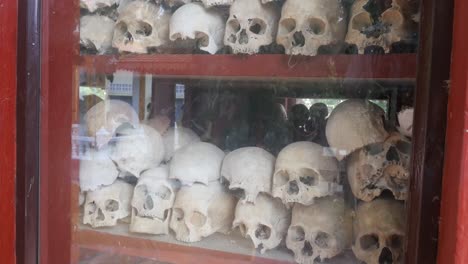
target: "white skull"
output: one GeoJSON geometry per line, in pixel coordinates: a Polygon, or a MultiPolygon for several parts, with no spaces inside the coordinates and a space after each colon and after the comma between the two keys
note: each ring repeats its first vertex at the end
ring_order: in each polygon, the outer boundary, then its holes
{"type": "Polygon", "coordinates": [[[112,41],[114,29],[114,21],[106,16],[96,15],[87,15],[80,18],[80,45],[87,49],[95,51],[99,54],[104,54],[110,52],[112,45],[112,41]]]}
{"type": "Polygon", "coordinates": [[[208,7],[219,6],[228,6],[234,3],[236,1],[234,0],[201,0],[205,6],[205,7],[210,8],[208,7]]]}
{"type": "Polygon", "coordinates": [[[391,1],[391,5],[381,14],[376,14],[376,12],[370,12],[365,8],[370,0],[356,0],[353,5],[351,11],[351,19],[348,26],[348,32],[346,38],[346,43],[357,46],[359,54],[364,54],[366,48],[372,46],[379,46],[387,53],[389,52],[392,44],[404,40],[410,39],[415,27],[415,23],[411,19],[410,14],[408,9],[409,1],[405,0],[395,0],[391,1]]]}
{"type": "Polygon", "coordinates": [[[80,7],[84,8],[91,12],[95,12],[97,10],[102,8],[114,6],[115,5],[119,5],[120,1],[118,0],[80,0],[80,7]]]}
{"type": "Polygon", "coordinates": [[[115,149],[111,157],[113,161],[117,163],[119,169],[124,172],[127,172],[138,178],[142,172],[150,168],[157,166],[162,162],[164,155],[164,146],[162,136],[154,129],[146,125],[141,124],[138,129],[128,128],[124,129],[120,132],[121,136],[118,137],[115,149]]]}
{"type": "Polygon", "coordinates": [[[407,108],[398,113],[398,122],[400,126],[398,127],[397,128],[400,133],[407,137],[412,137],[413,129],[414,108],[407,108]]]}
{"type": "Polygon", "coordinates": [[[111,153],[111,148],[105,148],[98,151],[94,149],[88,149],[85,155],[88,159],[82,159],[80,162],[80,169],[79,173],[80,187],[81,191],[93,191],[97,189],[102,186],[110,185],[118,178],[119,172],[116,166],[110,157],[111,153]]]}
{"type": "Polygon", "coordinates": [[[166,165],[150,169],[142,173],[135,188],[132,201],[132,217],[130,227],[130,231],[139,233],[158,234],[168,234],[171,209],[175,200],[175,195],[180,185],[175,181],[169,179],[169,171],[166,165]]]}
{"type": "Polygon", "coordinates": [[[343,159],[354,151],[365,146],[373,143],[382,142],[389,136],[384,127],[385,113],[380,107],[369,101],[365,100],[351,99],[340,104],[333,110],[328,119],[326,127],[326,135],[329,145],[333,149],[338,160],[343,159]]]}
{"type": "Polygon", "coordinates": [[[319,197],[329,196],[342,191],[342,187],[339,183],[339,172],[338,163],[334,156],[325,148],[317,144],[310,142],[297,142],[289,145],[282,149],[277,157],[273,179],[273,197],[280,197],[284,204],[296,202],[306,205],[313,204],[315,199],[319,197]]]}
{"type": "Polygon", "coordinates": [[[317,199],[316,203],[310,206],[306,206],[299,204],[295,204],[292,213],[292,218],[286,239],[286,244],[288,248],[294,252],[296,262],[302,264],[314,264],[317,257],[321,263],[326,259],[332,258],[338,255],[351,246],[352,240],[352,212],[346,207],[344,199],[340,197],[326,197],[317,199]]]}
{"type": "Polygon", "coordinates": [[[108,143],[114,135],[118,127],[124,124],[129,124],[137,128],[139,124],[139,118],[133,107],[124,101],[116,100],[105,100],[92,107],[86,114],[84,118],[87,126],[87,132],[89,136],[96,138],[96,144],[98,148],[100,148],[108,143]]]}
{"type": "Polygon", "coordinates": [[[216,146],[212,144],[204,142],[195,142],[197,143],[190,144],[176,151],[173,156],[170,166],[170,178],[180,180],[185,185],[191,185],[196,182],[206,184],[214,181],[218,181],[220,177],[221,166],[225,155],[223,151],[216,146]]]}
{"type": "Polygon", "coordinates": [[[255,201],[255,204],[238,202],[235,213],[235,219],[233,223],[234,228],[239,227],[241,232],[244,237],[250,237],[256,248],[260,248],[262,255],[267,250],[273,249],[277,247],[285,236],[290,223],[290,212],[282,203],[279,199],[273,198],[265,194],[260,194],[255,201]]]}
{"type": "Polygon", "coordinates": [[[347,165],[348,180],[352,191],[355,197],[368,202],[381,195],[384,190],[388,190],[392,192],[395,198],[399,200],[406,200],[408,193],[410,157],[411,151],[411,143],[401,136],[396,134],[388,138],[385,142],[370,144],[350,155],[347,165]]]}
{"type": "Polygon", "coordinates": [[[279,28],[277,38],[277,43],[281,45],[285,48],[286,54],[295,55],[304,55],[315,56],[320,46],[340,43],[344,41],[346,30],[346,15],[340,0],[287,0],[283,6],[281,19],[279,23],[279,28]]]}
{"type": "Polygon", "coordinates": [[[221,232],[226,233],[230,231],[233,223],[236,203],[236,199],[230,194],[224,190],[223,186],[217,180],[206,185],[197,183],[191,186],[183,186],[176,195],[176,199],[173,207],[173,211],[170,223],[170,227],[175,233],[177,240],[185,242],[196,242],[217,232],[221,232]]]}
{"type": "Polygon", "coordinates": [[[216,9],[208,9],[199,3],[190,3],[182,6],[174,13],[170,21],[170,38],[172,41],[181,40],[188,40],[195,41],[198,48],[211,54],[214,54],[223,47],[223,41],[225,29],[225,21],[221,14],[216,9]],[[188,22],[188,17],[191,20],[188,22]]]}
{"type": "Polygon", "coordinates": [[[405,211],[403,203],[390,199],[377,199],[371,202],[361,204],[357,210],[354,222],[354,237],[355,241],[352,250],[358,259],[368,264],[381,263],[403,263],[403,248],[405,244],[405,226],[406,222],[405,215],[405,211]]]}
{"type": "Polygon", "coordinates": [[[200,137],[194,132],[191,129],[182,127],[175,128],[171,128],[163,135],[163,139],[165,148],[165,161],[170,161],[175,151],[189,144],[201,141],[200,140],[200,137]]]}
{"type": "Polygon", "coordinates": [[[265,5],[261,4],[260,0],[236,0],[230,9],[230,16],[226,25],[226,31],[224,39],[224,43],[226,46],[230,46],[235,54],[239,53],[252,54],[259,52],[260,47],[269,45],[274,42],[277,31],[279,16],[280,16],[279,11],[274,5],[270,4],[265,5]]]}
{"type": "Polygon", "coordinates": [[[115,226],[118,220],[121,220],[129,216],[131,208],[130,203],[133,193],[133,186],[123,181],[119,180],[109,186],[103,187],[94,191],[88,191],[86,194],[86,199],[84,209],[83,224],[89,224],[94,228],[108,226],[115,226]]]}
{"type": "Polygon", "coordinates": [[[244,147],[236,150],[228,154],[224,159],[221,171],[222,181],[227,181],[229,185],[229,189],[238,193],[240,196],[242,202],[254,203],[259,192],[271,194],[271,185],[275,164],[275,157],[267,151],[257,147],[244,147]]]}
{"type": "Polygon", "coordinates": [[[153,4],[149,2],[139,1],[134,1],[126,5],[121,12],[115,26],[113,42],[113,46],[121,52],[148,53],[150,49],[162,47],[169,44],[169,30],[170,12],[165,10],[162,6],[153,4]]]}

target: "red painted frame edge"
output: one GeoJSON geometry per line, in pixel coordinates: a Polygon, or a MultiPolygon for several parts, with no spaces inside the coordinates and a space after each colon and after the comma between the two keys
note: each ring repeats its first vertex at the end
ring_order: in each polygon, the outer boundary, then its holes
{"type": "Polygon", "coordinates": [[[442,263],[463,264],[468,263],[468,230],[465,225],[468,221],[468,108],[468,53],[466,50],[466,44],[468,41],[468,36],[466,33],[466,26],[468,22],[468,2],[465,0],[455,0],[455,8],[452,62],[451,82],[448,112],[448,124],[447,131],[445,164],[442,191],[441,213],[440,226],[438,258],[438,263],[442,263]]]}
{"type": "Polygon", "coordinates": [[[2,41],[2,46],[0,49],[0,70],[2,83],[0,86],[0,124],[1,128],[0,137],[0,145],[2,149],[0,152],[0,216],[0,248],[1,262],[7,264],[12,264],[16,263],[15,250],[15,204],[16,156],[16,102],[17,42],[17,23],[18,5],[17,0],[0,0],[0,38],[2,41]]]}

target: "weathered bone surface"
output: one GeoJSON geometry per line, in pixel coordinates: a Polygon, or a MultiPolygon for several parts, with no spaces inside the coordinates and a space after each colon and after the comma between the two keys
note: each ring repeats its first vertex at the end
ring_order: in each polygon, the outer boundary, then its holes
{"type": "Polygon", "coordinates": [[[114,21],[106,16],[96,15],[87,15],[80,18],[80,45],[89,50],[95,51],[98,54],[104,54],[109,53],[112,47],[112,43],[114,28],[114,21]]]}
{"type": "Polygon", "coordinates": [[[328,119],[326,129],[326,135],[329,145],[333,149],[338,160],[343,159],[354,151],[367,145],[384,141],[389,136],[384,127],[385,113],[380,107],[369,101],[365,100],[351,99],[340,104],[333,110],[328,119]]]}
{"type": "Polygon", "coordinates": [[[201,141],[200,140],[200,137],[194,132],[191,129],[182,127],[175,128],[171,128],[163,135],[163,139],[165,148],[165,161],[170,161],[175,151],[189,144],[201,141]]]}
{"type": "Polygon", "coordinates": [[[183,5],[189,3],[193,2],[191,1],[193,0],[165,0],[165,3],[169,6],[171,7],[183,5]]]}
{"type": "Polygon", "coordinates": [[[125,102],[118,100],[105,100],[92,107],[86,114],[84,118],[87,128],[87,135],[96,138],[96,144],[97,148],[101,148],[109,142],[115,134],[118,127],[124,124],[129,124],[134,127],[138,127],[139,123],[138,115],[135,111],[132,106],[125,102]]]}
{"type": "Polygon", "coordinates": [[[197,48],[198,48],[211,54],[214,54],[223,47],[223,41],[225,29],[225,21],[222,16],[217,10],[205,8],[201,3],[190,3],[182,6],[174,13],[170,21],[170,38],[172,41],[181,40],[183,41],[188,40],[195,41],[197,48]],[[186,22],[188,18],[190,18],[190,23],[186,22]]]}
{"type": "Polygon", "coordinates": [[[281,1],[279,0],[261,0],[262,4],[265,4],[277,1],[281,1]]]}
{"type": "Polygon", "coordinates": [[[258,193],[271,193],[271,185],[275,164],[275,157],[267,151],[257,147],[244,147],[231,152],[224,159],[221,171],[222,181],[227,181],[229,185],[229,189],[239,194],[242,202],[255,203],[258,193]]]}
{"type": "Polygon", "coordinates": [[[388,8],[380,14],[372,12],[368,8],[369,0],[356,0],[353,5],[351,11],[351,19],[348,26],[348,32],[346,38],[346,42],[357,46],[359,54],[364,54],[366,48],[372,46],[377,46],[382,48],[386,53],[390,52],[391,44],[404,40],[409,40],[415,29],[414,21],[411,20],[411,16],[408,5],[411,1],[401,0],[393,0],[388,8]]]}
{"type": "Polygon", "coordinates": [[[357,210],[354,222],[354,244],[352,249],[358,259],[368,264],[381,263],[403,263],[403,249],[405,245],[405,211],[403,203],[390,199],[377,199],[368,203],[362,203],[357,210]]]}
{"type": "Polygon", "coordinates": [[[171,15],[169,11],[165,10],[162,6],[139,0],[137,0],[126,5],[121,12],[115,26],[113,42],[113,46],[121,52],[144,53],[148,53],[149,49],[159,48],[169,44],[169,23],[171,15]]]}
{"type": "Polygon", "coordinates": [[[133,186],[121,180],[118,180],[110,186],[103,187],[94,191],[88,191],[86,194],[86,199],[84,209],[83,224],[90,224],[93,228],[109,226],[115,226],[118,221],[130,216],[131,206],[130,204],[133,193],[133,186]]]}
{"type": "Polygon", "coordinates": [[[410,157],[411,151],[411,143],[402,136],[397,133],[390,136],[385,142],[370,144],[352,154],[347,162],[347,170],[349,183],[352,191],[355,197],[364,201],[370,201],[379,196],[385,190],[391,191],[396,199],[401,200],[406,200],[408,193],[410,157]]]}
{"type": "Polygon", "coordinates": [[[221,232],[226,233],[230,231],[233,223],[236,204],[237,201],[234,196],[225,191],[223,187],[217,180],[207,185],[196,183],[191,186],[183,186],[176,195],[176,199],[173,208],[172,216],[170,222],[170,227],[175,233],[176,239],[187,243],[200,241],[204,238],[209,236],[216,232],[221,232]]]}
{"type": "Polygon", "coordinates": [[[279,11],[273,4],[263,4],[258,0],[236,0],[230,9],[230,16],[226,25],[226,31],[224,39],[224,43],[226,46],[230,46],[235,54],[239,53],[250,54],[258,53],[261,47],[272,44],[276,37],[278,22],[280,16],[279,11]]]}
{"type": "Polygon", "coordinates": [[[285,203],[300,203],[305,205],[309,205],[313,204],[315,199],[319,197],[329,196],[342,191],[342,187],[339,183],[339,173],[338,162],[331,152],[319,145],[311,142],[296,142],[285,147],[279,154],[276,161],[275,172],[273,178],[273,196],[278,197],[285,203]]]}
{"type": "Polygon", "coordinates": [[[346,14],[340,0],[289,0],[283,5],[281,19],[279,23],[279,28],[276,42],[284,47],[286,54],[295,55],[304,55],[315,56],[320,46],[334,44],[343,43],[346,32],[346,14]]]}
{"type": "Polygon", "coordinates": [[[84,8],[91,12],[94,12],[99,9],[109,7],[116,5],[119,5],[120,1],[121,0],[80,0],[80,7],[84,8]]]}
{"type": "Polygon", "coordinates": [[[142,173],[135,188],[132,201],[132,215],[130,227],[130,231],[134,232],[152,234],[169,234],[169,224],[171,213],[171,209],[175,200],[175,195],[179,188],[179,185],[177,181],[169,179],[169,168],[165,164],[159,167],[150,169],[142,173]]]}
{"type": "Polygon", "coordinates": [[[205,6],[205,7],[209,8],[215,6],[228,6],[234,3],[236,1],[234,0],[201,0],[205,6]]]}
{"type": "Polygon", "coordinates": [[[176,151],[173,156],[170,166],[170,178],[180,180],[183,185],[191,185],[196,182],[207,185],[210,182],[219,181],[222,163],[225,155],[223,151],[213,144],[204,142],[195,142],[197,143],[190,144],[176,151]]]}
{"type": "Polygon", "coordinates": [[[279,199],[270,197],[269,195],[263,194],[259,194],[254,203],[246,203],[238,202],[235,213],[235,219],[233,223],[234,228],[239,227],[241,232],[244,237],[249,237],[254,244],[255,248],[259,248],[262,255],[267,250],[274,249],[279,245],[286,234],[290,223],[290,212],[282,203],[279,199]]]}
{"type": "Polygon", "coordinates": [[[80,169],[79,173],[80,187],[81,191],[93,191],[97,189],[102,186],[110,185],[118,178],[119,172],[116,166],[110,157],[111,153],[111,148],[104,148],[100,150],[88,149],[86,154],[84,155],[90,159],[82,159],[80,162],[80,169]]]}
{"type": "Polygon", "coordinates": [[[146,125],[140,124],[139,129],[128,128],[124,129],[120,132],[121,134],[117,139],[115,150],[111,157],[113,161],[117,163],[118,167],[121,171],[129,173],[136,177],[140,177],[141,172],[159,165],[163,160],[165,153],[162,137],[156,130],[146,125]]]}
{"type": "Polygon", "coordinates": [[[414,108],[407,108],[398,113],[398,122],[400,126],[398,127],[397,128],[400,133],[407,137],[412,137],[413,131],[414,108]]]}
{"type": "Polygon", "coordinates": [[[286,246],[294,252],[296,262],[302,264],[312,264],[324,261],[326,259],[330,259],[338,255],[351,246],[352,240],[352,212],[346,206],[343,198],[335,196],[317,199],[315,204],[310,206],[306,206],[299,204],[295,204],[292,213],[291,225],[288,230],[286,241],[286,246]]]}

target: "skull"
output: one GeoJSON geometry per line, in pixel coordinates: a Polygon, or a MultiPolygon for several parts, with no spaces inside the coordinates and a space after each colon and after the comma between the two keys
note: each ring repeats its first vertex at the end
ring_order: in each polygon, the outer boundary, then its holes
{"type": "Polygon", "coordinates": [[[114,162],[116,162],[121,171],[130,173],[132,175],[138,178],[143,171],[159,165],[163,159],[164,155],[164,144],[161,135],[154,129],[146,125],[141,124],[139,129],[127,128],[121,131],[121,136],[118,137],[115,149],[111,157],[114,162]]]}
{"type": "Polygon", "coordinates": [[[223,41],[225,29],[225,21],[220,13],[219,13],[214,9],[206,9],[201,3],[190,3],[182,6],[174,13],[170,21],[170,38],[172,41],[181,40],[191,40],[195,41],[198,48],[211,54],[214,54],[223,47],[223,41]],[[187,18],[190,18],[190,23],[187,22],[187,18]]]}
{"type": "Polygon", "coordinates": [[[176,128],[171,128],[163,135],[163,139],[165,148],[165,161],[170,161],[175,151],[189,144],[200,141],[200,137],[194,132],[190,128],[178,127],[176,128]]]}
{"type": "Polygon", "coordinates": [[[89,156],[89,159],[82,159],[80,162],[80,172],[79,170],[80,187],[81,191],[92,191],[97,190],[100,186],[110,185],[118,178],[119,172],[116,166],[110,157],[110,148],[105,148],[100,150],[88,149],[88,150],[85,156],[89,156]]]}
{"type": "Polygon", "coordinates": [[[400,133],[407,137],[412,137],[413,127],[414,108],[407,108],[398,113],[398,122],[400,126],[398,127],[397,128],[400,133]]]}
{"type": "Polygon", "coordinates": [[[169,224],[171,209],[175,199],[175,194],[179,187],[177,181],[171,180],[169,178],[169,171],[167,166],[160,166],[162,167],[152,168],[142,173],[135,188],[132,203],[132,217],[130,227],[130,231],[135,232],[153,234],[168,234],[169,230],[169,224]]]}
{"type": "Polygon", "coordinates": [[[106,16],[94,15],[87,15],[80,18],[80,45],[87,49],[97,53],[98,54],[104,54],[109,52],[112,47],[112,42],[114,27],[114,21],[106,16]]]}
{"type": "Polygon", "coordinates": [[[119,127],[124,124],[129,124],[136,128],[139,124],[139,119],[137,114],[131,105],[123,101],[117,100],[105,100],[92,107],[86,114],[84,118],[87,126],[87,132],[89,136],[96,138],[96,144],[98,148],[100,148],[105,145],[111,140],[117,129],[119,127]]]}
{"type": "Polygon", "coordinates": [[[198,142],[196,143],[190,144],[176,151],[173,156],[170,166],[170,178],[180,180],[185,185],[192,185],[195,181],[207,185],[209,182],[218,181],[220,176],[221,165],[225,155],[223,151],[216,146],[212,144],[204,142],[198,142]]]}
{"type": "Polygon", "coordinates": [[[340,0],[287,0],[283,6],[281,19],[279,23],[279,28],[277,38],[277,43],[285,47],[286,54],[295,55],[304,55],[315,56],[320,46],[339,43],[343,42],[346,32],[346,15],[340,0]]]}
{"type": "Polygon", "coordinates": [[[233,223],[234,228],[239,227],[241,232],[244,237],[250,237],[256,248],[260,248],[262,255],[267,250],[273,249],[277,247],[285,236],[290,223],[290,211],[284,206],[280,200],[271,197],[265,194],[260,194],[255,201],[255,204],[238,202],[235,212],[235,219],[233,223]]]}
{"type": "Polygon", "coordinates": [[[275,163],[275,157],[267,151],[257,147],[244,147],[236,150],[228,154],[225,158],[222,166],[221,173],[223,180],[227,181],[229,185],[229,189],[240,194],[242,203],[248,202],[253,204],[260,192],[271,194],[271,184],[275,163]]]}
{"type": "Polygon", "coordinates": [[[389,199],[377,199],[368,203],[363,203],[357,208],[356,217],[354,221],[354,233],[355,241],[352,249],[358,259],[363,261],[368,264],[381,263],[402,263],[403,247],[405,243],[405,214],[404,205],[397,201],[389,199]]]}
{"type": "Polygon", "coordinates": [[[128,3],[120,14],[115,26],[113,44],[120,52],[148,53],[149,49],[162,47],[169,44],[168,33],[169,35],[169,29],[170,13],[163,8],[162,6],[143,1],[136,1],[128,3]]]}
{"type": "Polygon", "coordinates": [[[130,203],[133,193],[133,186],[121,180],[118,180],[110,186],[103,187],[94,191],[88,191],[86,194],[86,199],[84,207],[84,211],[83,224],[89,224],[94,228],[108,226],[114,226],[117,224],[117,220],[122,220],[130,215],[130,203]]]}
{"type": "Polygon", "coordinates": [[[292,213],[292,218],[286,239],[286,244],[288,248],[294,252],[296,262],[303,264],[314,264],[316,259],[319,258],[321,262],[327,259],[333,258],[341,253],[351,245],[352,241],[352,214],[350,210],[346,208],[345,203],[343,198],[333,197],[326,197],[317,199],[316,203],[310,206],[306,206],[299,204],[295,204],[292,213]]]}
{"type": "Polygon", "coordinates": [[[366,100],[351,99],[340,104],[333,110],[328,119],[326,127],[326,136],[329,144],[333,149],[338,160],[342,160],[353,151],[373,143],[383,142],[389,136],[384,127],[385,113],[380,107],[366,100]]]}
{"type": "Polygon", "coordinates": [[[120,1],[118,0],[80,0],[80,5],[81,7],[86,9],[90,12],[94,12],[99,9],[107,7],[110,7],[115,5],[119,5],[120,1]]]}
{"type": "Polygon", "coordinates": [[[297,142],[289,145],[282,149],[277,157],[273,179],[273,197],[279,197],[285,203],[300,203],[306,205],[310,205],[314,203],[314,199],[320,197],[329,196],[342,191],[342,187],[339,183],[339,174],[338,163],[333,154],[328,152],[326,148],[311,142],[297,142]]]}
{"type": "Polygon", "coordinates": [[[400,0],[384,1],[392,5],[384,6],[379,8],[370,6],[373,1],[365,0],[356,0],[352,7],[351,13],[352,17],[348,26],[348,32],[346,38],[346,42],[357,47],[359,54],[364,54],[366,47],[378,46],[382,48],[386,53],[390,52],[391,44],[404,40],[409,40],[415,29],[415,22],[411,20],[411,14],[409,14],[409,1],[405,0],[400,0]]]}
{"type": "Polygon", "coordinates": [[[411,143],[398,134],[390,136],[385,142],[370,144],[350,155],[347,166],[348,179],[353,193],[355,197],[364,201],[368,202],[381,195],[383,190],[390,190],[397,200],[406,200],[408,192],[409,170],[411,149],[411,143]]]}
{"type": "Polygon", "coordinates": [[[201,0],[205,6],[205,7],[210,8],[208,7],[219,6],[228,6],[234,3],[236,1],[232,0],[201,0]]]}
{"type": "Polygon", "coordinates": [[[183,186],[176,195],[176,199],[173,208],[173,213],[170,222],[170,227],[175,233],[177,240],[185,242],[196,242],[217,232],[222,232],[226,233],[230,231],[234,218],[235,207],[237,202],[235,198],[224,190],[223,186],[218,181],[214,181],[206,185],[197,183],[190,186],[183,186]]]}
{"type": "Polygon", "coordinates": [[[270,45],[275,39],[277,31],[277,22],[279,19],[279,12],[274,5],[270,4],[265,5],[261,4],[260,0],[236,0],[230,9],[230,15],[226,27],[226,31],[224,39],[224,44],[231,47],[234,53],[240,53],[251,54],[258,53],[261,46],[270,45]]]}

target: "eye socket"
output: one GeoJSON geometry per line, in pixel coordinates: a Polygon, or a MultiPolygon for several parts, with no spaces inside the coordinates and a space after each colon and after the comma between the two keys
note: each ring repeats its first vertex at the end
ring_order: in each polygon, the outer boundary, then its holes
{"type": "Polygon", "coordinates": [[[368,251],[372,251],[380,248],[379,239],[377,235],[373,234],[368,234],[370,235],[365,235],[360,238],[360,245],[363,250],[368,251]]]}
{"type": "Polygon", "coordinates": [[[143,21],[138,21],[137,24],[137,28],[135,32],[136,34],[146,36],[150,36],[152,33],[152,26],[149,24],[143,21]]]}
{"type": "Polygon", "coordinates": [[[154,207],[154,203],[152,197],[149,195],[147,195],[145,199],[145,201],[143,205],[143,208],[146,210],[152,210],[154,207]]]}
{"type": "Polygon", "coordinates": [[[353,17],[352,22],[352,27],[354,30],[363,31],[372,25],[372,20],[369,14],[370,13],[364,12],[361,13],[353,17]]]}
{"type": "Polygon", "coordinates": [[[165,200],[169,200],[172,194],[172,191],[167,187],[162,185],[158,187],[156,191],[156,194],[160,199],[165,200]]]}
{"type": "Polygon", "coordinates": [[[295,19],[289,18],[285,19],[284,19],[280,22],[280,26],[279,33],[281,35],[287,34],[293,32],[296,28],[296,23],[295,19]]]}
{"type": "Polygon", "coordinates": [[[119,202],[115,200],[110,199],[105,201],[105,210],[110,212],[114,212],[119,210],[119,202]]]}
{"type": "Polygon", "coordinates": [[[283,170],[279,171],[275,174],[276,185],[280,186],[284,185],[288,183],[290,179],[289,174],[287,171],[283,170]]]}
{"type": "Polygon", "coordinates": [[[325,33],[326,24],[325,23],[323,20],[316,18],[313,18],[309,19],[309,27],[307,30],[309,33],[317,35],[321,35],[325,33]]]}
{"type": "Polygon", "coordinates": [[[208,47],[209,43],[209,36],[202,32],[197,32],[196,35],[197,43],[197,47],[208,47]]]}
{"type": "Polygon", "coordinates": [[[316,186],[318,183],[319,175],[314,171],[310,169],[304,169],[301,171],[301,175],[303,175],[299,177],[300,182],[308,186],[316,186]]]}
{"type": "Polygon", "coordinates": [[[411,143],[401,140],[399,140],[395,145],[395,146],[400,152],[404,154],[408,154],[408,156],[411,152],[412,147],[411,143]]]}
{"type": "Polygon", "coordinates": [[[293,226],[289,228],[288,235],[290,236],[291,240],[298,242],[301,242],[305,240],[305,233],[304,229],[300,226],[293,226]]]}
{"type": "Polygon", "coordinates": [[[196,211],[194,212],[193,212],[191,217],[190,219],[190,223],[197,227],[201,227],[205,225],[207,220],[205,216],[201,213],[196,211]]]}
{"type": "Polygon", "coordinates": [[[228,22],[228,25],[231,30],[231,31],[235,32],[239,32],[241,29],[240,25],[237,19],[233,19],[228,22]]]}
{"type": "Polygon", "coordinates": [[[90,202],[92,203],[88,203],[86,207],[86,209],[88,212],[88,214],[92,214],[96,211],[97,207],[95,203],[96,202],[90,202]]]}
{"type": "Polygon", "coordinates": [[[324,232],[318,232],[315,239],[315,243],[318,247],[322,248],[326,248],[330,247],[331,243],[331,239],[330,235],[324,232]]]}
{"type": "Polygon", "coordinates": [[[173,211],[173,218],[177,220],[178,221],[182,221],[184,218],[184,213],[182,209],[178,208],[174,208],[173,211]]]}
{"type": "Polygon", "coordinates": [[[250,25],[249,30],[253,33],[258,35],[262,35],[265,34],[267,26],[265,22],[263,20],[259,19],[252,19],[250,23],[250,25]]]}
{"type": "Polygon", "coordinates": [[[266,240],[270,238],[271,236],[271,228],[265,225],[259,224],[255,232],[255,237],[261,240],[266,240]]]}
{"type": "Polygon", "coordinates": [[[373,155],[371,156],[377,155],[383,152],[384,151],[384,147],[382,143],[373,143],[375,144],[371,144],[364,147],[364,150],[368,153],[366,154],[373,155]]]}
{"type": "Polygon", "coordinates": [[[389,245],[393,248],[401,248],[403,245],[403,240],[404,240],[403,236],[395,234],[390,237],[389,245]]]}

